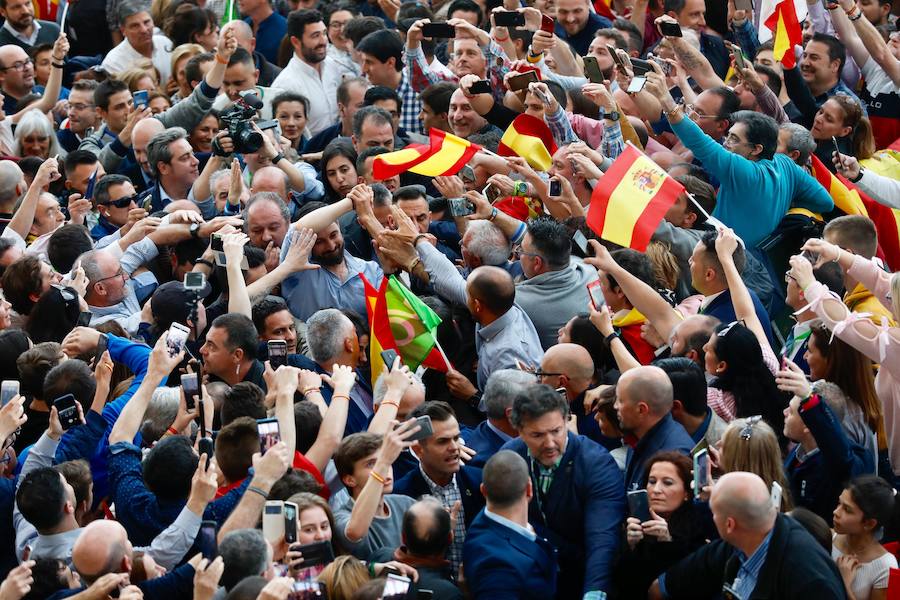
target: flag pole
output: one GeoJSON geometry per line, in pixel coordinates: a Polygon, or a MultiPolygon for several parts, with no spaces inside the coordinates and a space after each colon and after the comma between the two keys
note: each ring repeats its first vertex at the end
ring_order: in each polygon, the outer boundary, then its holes
{"type": "Polygon", "coordinates": [[[688,198],[693,204],[696,209],[704,216],[707,221],[710,221],[712,218],[710,214],[702,207],[693,194],[685,190],[684,194],[685,193],[688,198]]]}
{"type": "Polygon", "coordinates": [[[436,334],[434,337],[435,345],[449,370],[453,368],[452,364],[446,354],[437,338],[436,334]]]}

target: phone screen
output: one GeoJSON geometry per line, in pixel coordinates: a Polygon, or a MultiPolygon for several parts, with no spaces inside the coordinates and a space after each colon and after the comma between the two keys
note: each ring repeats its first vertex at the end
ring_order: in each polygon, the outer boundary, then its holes
{"type": "Polygon", "coordinates": [[[277,444],[280,440],[280,431],[278,422],[275,418],[257,420],[257,425],[261,454],[265,454],[268,449],[277,444]]]}
{"type": "Polygon", "coordinates": [[[587,284],[587,287],[592,304],[595,310],[600,310],[605,303],[600,285],[600,281],[596,280],[587,284]]]}
{"type": "Polygon", "coordinates": [[[581,231],[576,231],[573,235],[573,241],[576,245],[583,257],[589,256],[589,251],[590,249],[587,242],[587,239],[581,231]]]}
{"type": "Polygon", "coordinates": [[[494,22],[497,27],[508,27],[525,26],[525,15],[516,11],[502,11],[500,12],[494,13],[494,22]]]}
{"type": "Polygon", "coordinates": [[[166,343],[170,357],[174,357],[181,352],[188,337],[189,333],[188,328],[178,323],[173,323],[168,332],[166,343]]]}
{"type": "Polygon", "coordinates": [[[699,497],[705,487],[709,485],[709,481],[710,467],[708,449],[704,448],[696,453],[693,458],[694,475],[695,487],[694,491],[696,497],[699,497]]]}
{"type": "Polygon", "coordinates": [[[216,535],[217,521],[202,521],[200,529],[197,538],[197,545],[204,558],[211,561],[217,556],[217,542],[216,535]]]}
{"type": "Polygon", "coordinates": [[[444,22],[442,23],[427,23],[423,25],[421,29],[422,33],[425,38],[442,38],[446,39],[455,38],[455,27],[444,22]]]}
{"type": "Polygon", "coordinates": [[[383,600],[400,600],[406,598],[410,588],[411,580],[403,576],[388,573],[382,596],[383,600]]]}
{"type": "Polygon", "coordinates": [[[71,394],[67,394],[57,399],[53,403],[57,410],[58,418],[64,432],[80,423],[75,397],[71,394]]]}
{"type": "Polygon", "coordinates": [[[198,374],[194,373],[188,373],[181,376],[181,383],[185,398],[185,405],[188,410],[193,410],[196,406],[196,400],[199,394],[198,374]]]}
{"type": "Polygon", "coordinates": [[[285,502],[284,506],[285,532],[284,539],[287,544],[291,544],[297,541],[297,505],[291,502],[285,502]]]}
{"type": "Polygon", "coordinates": [[[549,183],[549,196],[553,197],[557,197],[561,195],[561,182],[557,179],[551,179],[549,183]]]}
{"type": "Polygon", "coordinates": [[[269,340],[267,344],[270,364],[273,370],[281,366],[287,365],[287,343],[283,340],[269,340]]]}
{"type": "Polygon", "coordinates": [[[538,81],[538,77],[536,71],[530,71],[510,77],[507,82],[510,91],[519,91],[527,88],[529,84],[538,81]]]}
{"type": "Polygon", "coordinates": [[[19,381],[13,380],[4,380],[0,386],[0,407],[5,406],[13,398],[19,394],[20,386],[19,381]]]}
{"type": "Polygon", "coordinates": [[[630,94],[637,93],[642,91],[647,81],[645,77],[641,76],[635,76],[631,81],[626,91],[630,94]]]}

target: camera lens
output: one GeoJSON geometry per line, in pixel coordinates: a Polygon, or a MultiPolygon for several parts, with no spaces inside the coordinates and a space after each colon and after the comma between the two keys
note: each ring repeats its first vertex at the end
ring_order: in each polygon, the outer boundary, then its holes
{"type": "Polygon", "coordinates": [[[253,130],[246,123],[245,125],[238,134],[237,145],[242,153],[255,153],[263,146],[263,138],[261,134],[253,130]]]}

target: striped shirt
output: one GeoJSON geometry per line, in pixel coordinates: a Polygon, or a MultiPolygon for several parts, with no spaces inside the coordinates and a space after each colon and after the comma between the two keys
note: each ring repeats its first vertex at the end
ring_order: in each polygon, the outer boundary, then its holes
{"type": "Polygon", "coordinates": [[[742,600],[749,598],[756,586],[759,573],[766,559],[769,546],[774,528],[769,532],[760,545],[749,558],[739,551],[738,554],[741,564],[737,576],[731,586],[738,598],[742,600]]]}

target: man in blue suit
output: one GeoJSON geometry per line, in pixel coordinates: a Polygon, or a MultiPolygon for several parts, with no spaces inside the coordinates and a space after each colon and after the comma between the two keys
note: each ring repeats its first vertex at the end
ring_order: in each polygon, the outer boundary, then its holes
{"type": "Polygon", "coordinates": [[[556,551],[548,541],[538,536],[529,522],[529,504],[534,494],[527,461],[514,452],[503,449],[489,459],[484,469],[481,489],[487,500],[487,506],[475,518],[470,527],[464,549],[464,568],[470,594],[476,600],[542,600],[553,597],[556,591],[557,569],[556,551]]]}
{"type": "Polygon", "coordinates": [[[490,373],[482,398],[482,408],[487,414],[487,419],[474,428],[465,438],[465,444],[476,452],[476,456],[469,462],[470,466],[481,467],[507,442],[517,437],[518,433],[509,420],[514,400],[518,394],[535,384],[535,375],[516,369],[501,369],[490,373]]]}
{"type": "Polygon", "coordinates": [[[642,366],[628,370],[622,374],[617,384],[615,406],[622,431],[626,433],[625,440],[628,446],[625,475],[625,487],[629,491],[643,488],[645,484],[645,465],[647,460],[657,452],[667,450],[689,454],[695,444],[682,425],[672,418],[673,392],[671,381],[665,371],[655,366],[642,366]]]}
{"type": "MultiPolygon", "coordinates": [[[[711,231],[704,234],[695,247],[689,261],[692,285],[696,290],[705,296],[698,313],[711,316],[726,324],[736,320],[735,312],[722,266],[718,259],[715,248],[715,241],[718,235],[716,231],[711,231]]],[[[775,346],[768,313],[756,293],[751,290],[750,294],[758,317],[765,331],[771,345],[775,346]]],[[[743,245],[738,245],[733,255],[734,263],[739,271],[743,271],[746,261],[746,253],[743,245]]]]}
{"type": "Polygon", "coordinates": [[[424,495],[431,495],[438,499],[448,511],[460,511],[455,523],[454,538],[448,553],[453,572],[457,572],[462,560],[462,551],[466,536],[466,529],[485,504],[480,488],[482,479],[481,469],[460,465],[460,428],[452,408],[444,401],[430,401],[422,404],[409,414],[409,418],[430,417],[433,429],[432,435],[413,444],[412,450],[420,460],[419,468],[409,472],[394,484],[394,493],[406,495],[417,499],[424,495]]]}
{"type": "Polygon", "coordinates": [[[621,474],[614,460],[605,448],[585,437],[568,432],[566,422],[569,415],[568,402],[549,385],[537,384],[515,399],[512,412],[512,422],[519,432],[519,438],[509,442],[503,447],[517,453],[528,462],[534,493],[529,505],[529,522],[558,549],[559,583],[556,599],[581,598],[585,593],[595,591],[608,593],[611,586],[611,573],[618,550],[620,528],[625,516],[625,495],[621,474]]]}

